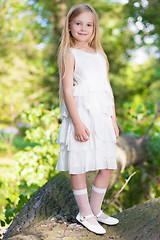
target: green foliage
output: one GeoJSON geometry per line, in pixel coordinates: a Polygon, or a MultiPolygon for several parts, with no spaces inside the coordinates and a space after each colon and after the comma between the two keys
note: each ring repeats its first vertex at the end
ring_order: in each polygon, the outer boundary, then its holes
{"type": "Polygon", "coordinates": [[[5,214],[4,212],[5,217],[4,220],[1,220],[1,227],[5,227],[3,226],[8,225],[12,222],[16,215],[29,199],[34,193],[34,191],[33,191],[29,194],[28,195],[25,191],[24,193],[19,195],[18,200],[19,198],[18,203],[17,203],[13,201],[12,202],[10,198],[6,198],[7,204],[5,206],[5,214]]]}
{"type": "Polygon", "coordinates": [[[150,140],[146,145],[147,151],[150,158],[152,162],[152,164],[156,171],[157,168],[157,171],[156,172],[160,171],[158,170],[160,161],[160,131],[158,132],[157,132],[152,136],[150,136],[150,140]]]}
{"type": "Polygon", "coordinates": [[[36,105],[41,102],[44,102],[47,107],[50,105],[57,104],[58,95],[52,93],[57,91],[58,86],[54,73],[57,72],[56,61],[53,65],[53,58],[51,64],[49,64],[49,60],[47,59],[52,51],[50,46],[47,51],[45,47],[49,44],[49,40],[52,39],[52,28],[48,21],[47,17],[50,18],[50,14],[45,9],[45,3],[37,3],[33,5],[27,0],[21,1],[13,0],[8,1],[2,1],[0,4],[0,47],[1,45],[0,52],[0,84],[1,82],[0,94],[1,98],[0,103],[0,115],[1,121],[8,124],[15,123],[20,116],[22,111],[25,109],[29,109],[32,105],[36,105]],[[55,83],[57,88],[53,92],[53,85],[55,89],[55,83]],[[50,71],[47,70],[49,67],[50,71]]]}
{"type": "Polygon", "coordinates": [[[25,180],[29,185],[33,183],[40,185],[42,184],[50,178],[55,175],[56,172],[55,167],[57,160],[59,152],[59,146],[55,142],[57,136],[59,124],[58,126],[58,114],[60,113],[58,108],[49,111],[44,109],[42,104],[36,108],[32,108],[31,111],[26,111],[22,113],[22,117],[23,121],[27,122],[30,126],[28,130],[26,130],[26,135],[25,139],[31,142],[37,144],[33,147],[30,146],[26,147],[24,151],[20,151],[15,155],[16,165],[16,169],[21,179],[25,180]]]}
{"type": "Polygon", "coordinates": [[[124,7],[126,11],[126,16],[127,18],[130,17],[130,19],[133,23],[137,23],[137,25],[141,23],[142,24],[141,27],[137,27],[137,33],[141,38],[141,40],[139,44],[140,46],[144,46],[145,44],[157,46],[159,49],[160,51],[160,44],[159,46],[160,38],[160,23],[159,16],[160,2],[158,1],[146,1],[142,2],[141,0],[137,0],[133,2],[130,0],[128,2],[124,7]],[[148,40],[150,36],[156,36],[153,41],[146,41],[148,40]],[[143,24],[143,29],[142,27],[143,24]]]}
{"type": "MultiPolygon", "coordinates": [[[[131,166],[125,170],[123,176],[130,174],[134,168],[137,173],[135,177],[134,176],[133,185],[131,183],[130,186],[135,192],[139,191],[135,198],[132,197],[133,192],[131,190],[129,196],[133,198],[133,199],[130,199],[130,202],[135,204],[142,201],[147,200],[147,198],[151,199],[154,196],[159,196],[160,190],[159,180],[160,176],[160,168],[159,164],[160,160],[160,126],[159,115],[156,119],[153,124],[153,122],[156,113],[159,107],[150,102],[145,102],[147,103],[141,105],[134,109],[132,104],[126,112],[126,118],[123,125],[126,134],[130,134],[134,137],[138,137],[142,136],[151,125],[153,125],[147,134],[148,141],[144,145],[147,152],[149,158],[149,162],[144,162],[141,166],[135,167],[131,166]],[[141,186],[137,191],[135,189],[137,185],[141,186]]],[[[125,199],[126,195],[124,198],[125,199]]]]}
{"type": "Polygon", "coordinates": [[[1,220],[1,226],[4,226],[6,224],[10,224],[23,205],[27,202],[30,196],[30,192],[35,191],[41,186],[48,180],[56,174],[55,166],[56,164],[59,152],[59,146],[55,142],[59,128],[58,117],[60,113],[59,108],[56,108],[51,110],[47,110],[42,107],[45,107],[41,104],[35,108],[33,108],[22,113],[22,121],[25,125],[27,123],[29,127],[26,131],[26,135],[25,140],[28,144],[24,150],[19,151],[15,154],[14,161],[14,165],[12,168],[13,172],[5,180],[0,181],[1,188],[6,189],[6,193],[3,189],[2,195],[4,199],[5,196],[11,196],[6,198],[7,203],[4,208],[4,212],[5,218],[1,220]],[[14,171],[14,179],[12,176],[14,171]]]}
{"type": "MultiPolygon", "coordinates": [[[[123,130],[125,134],[128,134],[133,136],[138,137],[142,136],[153,121],[155,116],[155,112],[157,111],[157,106],[153,103],[148,101],[145,103],[141,103],[139,106],[139,102],[138,100],[136,104],[136,102],[129,103],[131,102],[125,102],[123,106],[124,110],[125,108],[124,114],[124,118],[119,120],[119,122],[122,126],[123,124],[123,130]]],[[[158,120],[157,118],[151,129],[149,133],[150,136],[153,136],[155,134],[160,131],[160,125],[158,120]]]]}
{"type": "Polygon", "coordinates": [[[29,140],[25,140],[25,139],[18,135],[14,135],[13,138],[12,137],[12,136],[10,135],[12,134],[1,133],[0,138],[0,156],[6,155],[11,153],[11,154],[15,153],[19,150],[21,150],[28,146],[34,147],[35,143],[31,143],[29,140]],[[11,141],[11,137],[12,139],[11,141]]]}

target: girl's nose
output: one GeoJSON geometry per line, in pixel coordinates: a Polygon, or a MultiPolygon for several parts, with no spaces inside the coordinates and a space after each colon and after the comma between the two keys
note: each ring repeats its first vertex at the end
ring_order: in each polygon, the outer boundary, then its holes
{"type": "Polygon", "coordinates": [[[82,31],[85,31],[86,30],[85,25],[82,25],[81,28],[82,31]]]}

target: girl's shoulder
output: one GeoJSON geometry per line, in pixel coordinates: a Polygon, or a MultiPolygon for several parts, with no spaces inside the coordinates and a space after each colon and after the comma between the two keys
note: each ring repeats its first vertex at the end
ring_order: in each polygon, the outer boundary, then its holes
{"type": "Polygon", "coordinates": [[[62,58],[68,58],[73,57],[72,50],[70,47],[68,50],[64,52],[62,56],[64,57],[62,58]]]}
{"type": "Polygon", "coordinates": [[[69,49],[70,52],[75,53],[76,53],[78,49],[71,47],[69,49]]]}
{"type": "Polygon", "coordinates": [[[75,52],[76,50],[76,48],[70,47],[69,50],[71,52],[75,52]]]}

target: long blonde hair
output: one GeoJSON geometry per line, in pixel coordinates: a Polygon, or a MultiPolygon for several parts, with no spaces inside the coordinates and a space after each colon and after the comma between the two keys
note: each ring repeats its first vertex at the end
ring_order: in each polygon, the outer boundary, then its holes
{"type": "Polygon", "coordinates": [[[107,63],[108,71],[109,69],[109,63],[106,55],[100,43],[99,36],[99,31],[98,16],[96,12],[93,7],[92,7],[88,4],[76,4],[78,5],[74,5],[69,11],[66,17],[65,24],[62,32],[61,41],[58,52],[58,57],[59,77],[59,95],[60,109],[62,106],[64,101],[63,94],[62,80],[65,74],[65,71],[64,69],[64,75],[62,77],[62,60],[64,64],[64,68],[65,70],[65,56],[68,51],[69,51],[72,46],[73,48],[75,44],[74,39],[70,34],[69,31],[69,23],[76,17],[80,14],[87,11],[90,12],[92,12],[93,16],[93,33],[89,42],[88,41],[89,46],[97,50],[105,57],[107,63]]]}

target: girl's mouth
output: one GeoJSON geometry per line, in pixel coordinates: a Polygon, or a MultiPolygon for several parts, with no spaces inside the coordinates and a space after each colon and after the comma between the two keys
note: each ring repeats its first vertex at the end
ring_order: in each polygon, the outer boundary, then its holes
{"type": "Polygon", "coordinates": [[[78,33],[79,35],[86,36],[87,34],[82,33],[78,33]]]}

